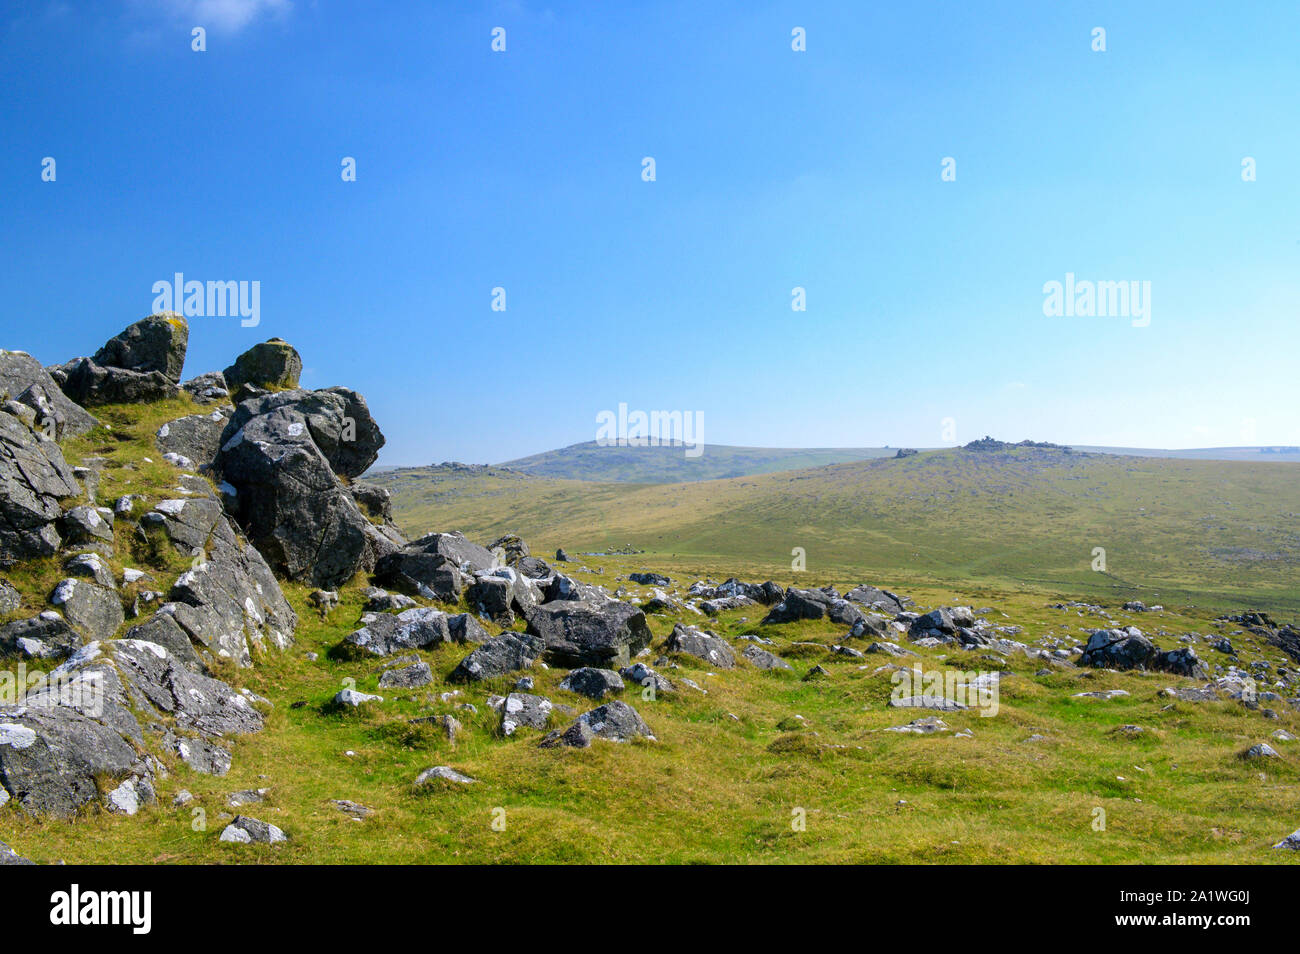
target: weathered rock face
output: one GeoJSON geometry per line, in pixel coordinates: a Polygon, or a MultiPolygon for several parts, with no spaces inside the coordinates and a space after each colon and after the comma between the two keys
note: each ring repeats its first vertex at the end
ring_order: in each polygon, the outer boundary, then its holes
{"type": "Polygon", "coordinates": [[[131,325],[106,343],[92,358],[95,363],[107,368],[117,368],[142,373],[159,372],[174,384],[180,383],[187,347],[189,330],[185,317],[173,312],[165,312],[149,316],[131,325]]]}
{"type": "Polygon", "coordinates": [[[388,489],[364,482],[354,482],[350,489],[354,498],[359,506],[371,519],[388,523],[392,521],[392,508],[390,495],[388,489]]]}
{"type": "MultiPolygon", "coordinates": [[[[260,731],[265,719],[246,697],[221,681],[190,671],[163,648],[153,643],[124,639],[98,644],[106,658],[115,664],[135,708],[144,710],[146,705],[161,713],[172,717],[179,728],[194,731],[210,739],[260,731]]],[[[78,657],[89,656],[89,665],[96,665],[93,653],[97,644],[90,644],[64,666],[75,669],[78,657]]]]}
{"type": "Polygon", "coordinates": [[[214,463],[220,450],[222,437],[229,415],[223,410],[215,410],[208,414],[191,415],[163,424],[155,434],[155,443],[161,452],[176,454],[190,462],[194,468],[205,469],[214,463]]]}
{"type": "Polygon", "coordinates": [[[772,581],[767,581],[761,584],[745,583],[733,577],[717,587],[713,592],[714,598],[723,599],[741,597],[766,605],[774,605],[783,599],[785,594],[781,587],[772,581]]]}
{"type": "Polygon", "coordinates": [[[0,410],[0,567],[8,567],[20,560],[51,555],[56,552],[62,541],[55,524],[62,514],[59,501],[79,494],[81,490],[56,443],[38,437],[18,417],[0,410]]]}
{"type": "Polygon", "coordinates": [[[129,774],[138,761],[135,749],[114,729],[91,719],[68,707],[36,707],[20,706],[0,706],[0,784],[18,806],[31,814],[70,817],[82,807],[98,798],[97,778],[106,776],[118,778],[129,774]]]}
{"type": "Polygon", "coordinates": [[[581,748],[589,747],[596,738],[614,742],[625,742],[637,738],[655,739],[649,727],[633,707],[621,701],[613,701],[581,715],[571,726],[561,732],[554,732],[545,737],[539,745],[547,748],[563,746],[581,748]]]}
{"type": "Polygon", "coordinates": [[[260,388],[283,390],[297,387],[302,368],[302,361],[296,350],[282,339],[274,338],[251,348],[239,356],[233,365],[225,369],[223,373],[228,389],[232,392],[243,384],[250,384],[260,388]]]}
{"type": "Polygon", "coordinates": [[[530,556],[530,550],[526,542],[517,534],[504,534],[489,544],[486,548],[494,554],[500,554],[501,558],[505,565],[514,567],[523,559],[530,556]]]}
{"type": "Polygon", "coordinates": [[[60,609],[71,626],[85,636],[88,641],[106,639],[114,635],[125,619],[124,611],[116,590],[84,579],[68,578],[61,581],[55,588],[51,596],[51,603],[60,609]]]}
{"type": "Polygon", "coordinates": [[[379,558],[376,563],[375,576],[380,582],[427,598],[450,602],[459,600],[466,585],[466,575],[493,570],[498,561],[487,549],[469,541],[460,532],[429,534],[379,558]]]}
{"type": "Polygon", "coordinates": [[[501,706],[500,733],[506,736],[512,735],[521,727],[544,729],[548,727],[553,708],[551,701],[543,697],[527,693],[513,692],[506,697],[501,706]]]}
{"type": "MultiPolygon", "coordinates": [[[[215,498],[193,497],[161,501],[140,520],[147,533],[161,533],[180,553],[197,558],[194,566],[177,579],[158,615],[169,616],[189,638],[200,656],[228,658],[245,667],[252,663],[251,649],[284,648],[291,644],[298,620],[269,566],[255,548],[241,541],[215,498]]],[[[151,639],[176,652],[174,628],[155,618],[140,638],[151,639]]],[[[192,663],[189,653],[178,653],[179,658],[192,663]]]]}
{"type": "Polygon", "coordinates": [[[735,656],[729,644],[724,640],[712,634],[704,632],[694,627],[678,623],[674,627],[665,646],[665,651],[691,655],[719,668],[730,669],[735,667],[735,656]]]}
{"type": "Polygon", "coordinates": [[[15,620],[0,627],[0,655],[16,655],[31,659],[59,659],[68,657],[78,650],[83,643],[81,636],[70,627],[64,619],[55,612],[48,611],[38,616],[27,619],[15,620]]]}
{"type": "Polygon", "coordinates": [[[251,540],[276,572],[293,580],[304,580],[330,590],[348,581],[357,572],[375,565],[370,524],[334,473],[323,451],[315,442],[307,415],[316,404],[305,397],[311,392],[294,391],[243,401],[224,430],[217,466],[235,494],[227,494],[227,504],[251,540]]]}
{"type": "Polygon", "coordinates": [[[150,402],[175,396],[178,392],[177,384],[160,371],[139,372],[116,367],[105,367],[89,358],[82,358],[66,367],[66,376],[61,383],[64,394],[76,403],[86,407],[109,404],[150,402]]]}
{"type": "Polygon", "coordinates": [[[30,692],[19,704],[0,706],[0,788],[22,808],[32,814],[68,817],[100,797],[101,782],[110,790],[103,799],[106,810],[132,813],[153,796],[149,780],[157,763],[149,756],[140,757],[136,748],[144,739],[135,711],[152,722],[171,720],[169,745],[182,738],[207,740],[261,730],[263,717],[245,696],[216,680],[190,672],[159,645],[130,639],[90,643],[50,674],[48,683],[30,692]]]}
{"type": "Polygon", "coordinates": [[[181,384],[181,389],[188,393],[195,402],[201,404],[207,404],[228,399],[229,391],[224,376],[221,372],[208,372],[197,376],[181,384]]]}
{"type": "Polygon", "coordinates": [[[411,689],[427,685],[433,681],[432,671],[427,663],[419,662],[406,666],[399,666],[386,670],[379,679],[379,688],[383,689],[392,688],[411,689]]]}
{"type": "Polygon", "coordinates": [[[625,685],[621,676],[615,671],[591,667],[583,667],[570,672],[560,684],[560,688],[600,701],[607,695],[624,690],[625,685]]]}
{"type": "Polygon", "coordinates": [[[632,657],[650,645],[651,635],[644,614],[638,607],[612,600],[601,603],[583,600],[558,600],[551,603],[532,607],[527,614],[527,632],[543,639],[548,660],[558,664],[572,667],[593,666],[601,668],[616,668],[629,665],[632,657]]]}
{"type": "Polygon", "coordinates": [[[37,360],[24,352],[0,351],[0,393],[6,393],[17,402],[29,406],[37,413],[36,428],[41,431],[47,417],[54,417],[54,439],[61,440],[86,433],[99,423],[96,419],[64,394],[60,386],[37,360]]]}

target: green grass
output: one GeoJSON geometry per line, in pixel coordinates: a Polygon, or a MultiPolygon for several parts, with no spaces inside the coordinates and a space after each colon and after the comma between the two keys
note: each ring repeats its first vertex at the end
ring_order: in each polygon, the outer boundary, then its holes
{"type": "MultiPolygon", "coordinates": [[[[1240,761],[1237,754],[1279,726],[1300,733],[1294,712],[1272,721],[1229,703],[1170,706],[1158,690],[1185,681],[1163,676],[1062,671],[1035,678],[1038,664],[1012,656],[995,718],[965,712],[944,717],[954,731],[970,728],[975,738],[915,737],[878,731],[922,715],[888,709],[889,675],[871,671],[894,660],[871,656],[869,669],[790,643],[838,641],[840,628],[809,624],[776,628],[795,672],[711,671],[683,656],[680,669],[710,691],[650,701],[628,694],[657,736],[657,743],[595,745],[587,751],[541,750],[534,730],[501,740],[485,697],[508,690],[511,680],[461,689],[476,717],[436,700],[461,651],[453,647],[422,655],[441,678],[432,687],[395,693],[377,690],[377,662],[338,660],[326,654],[352,628],[361,604],[355,589],[327,622],[307,611],[302,587],[288,590],[304,619],[295,648],[258,659],[256,668],[224,674],[274,702],[266,730],[238,741],[234,769],[225,779],[206,778],[174,763],[159,806],[132,820],[93,813],[74,822],[32,821],[9,809],[0,812],[1,838],[46,861],[389,863],[428,862],[1074,862],[1267,863],[1293,860],[1268,848],[1300,823],[1296,754],[1279,742],[1286,759],[1262,768],[1240,761]],[[269,802],[240,810],[283,827],[292,841],[272,848],[221,845],[217,840],[230,791],[270,786],[269,802]],[[410,784],[421,769],[447,763],[479,781],[416,794],[410,784]],[[387,700],[354,713],[332,713],[327,702],[348,679],[387,700]],[[410,718],[451,711],[466,727],[456,745],[410,718]],[[364,823],[353,822],[328,804],[332,798],[352,799],[378,812],[364,823]],[[1072,699],[1071,692],[1124,687],[1132,696],[1110,702],[1072,699]],[[169,798],[183,786],[197,797],[195,805],[175,810],[169,798]],[[1130,740],[1113,730],[1126,722],[1145,726],[1149,734],[1130,740]],[[832,672],[823,681],[803,682],[799,676],[819,662],[832,672]],[[791,830],[794,810],[806,811],[806,831],[791,830]],[[1106,831],[1091,828],[1096,807],[1106,811],[1106,831]],[[206,813],[204,830],[193,831],[194,806],[206,813]],[[1025,742],[1035,732],[1049,741],[1025,742]]],[[[1035,633],[1056,632],[1079,618],[1012,595],[1003,606],[1035,633]]],[[[580,712],[591,703],[556,688],[563,672],[538,670],[537,691],[580,712]]],[[[925,652],[925,664],[969,670],[984,667],[978,655],[925,652]]],[[[1168,631],[1209,627],[1204,619],[1161,617],[1168,631]]],[[[754,629],[734,611],[720,627],[730,635],[754,629]]],[[[657,646],[673,621],[653,618],[657,646]]],[[[606,578],[625,566],[606,562],[606,578]]]]}

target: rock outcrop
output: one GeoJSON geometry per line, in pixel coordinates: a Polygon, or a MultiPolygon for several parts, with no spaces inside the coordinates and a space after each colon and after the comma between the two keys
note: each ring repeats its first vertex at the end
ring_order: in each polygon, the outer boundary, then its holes
{"type": "Polygon", "coordinates": [[[335,463],[343,475],[353,475],[364,460],[367,467],[383,442],[382,435],[362,429],[366,443],[356,448],[346,438],[351,432],[346,410],[358,415],[365,402],[332,391],[312,392],[294,390],[249,399],[240,404],[223,431],[217,465],[232,493],[227,493],[226,505],[277,574],[330,590],[350,580],[358,571],[375,566],[375,529],[336,475],[335,463]]]}
{"type": "Polygon", "coordinates": [[[61,501],[79,495],[81,489],[57,444],[38,436],[21,419],[0,409],[0,567],[8,567],[21,560],[53,555],[63,542],[56,525],[62,516],[61,501]]]}
{"type": "Polygon", "coordinates": [[[89,431],[99,423],[95,418],[64,394],[60,386],[44,367],[32,356],[23,352],[0,351],[0,395],[5,395],[17,403],[31,408],[36,416],[30,426],[57,440],[78,436],[89,431]]]}

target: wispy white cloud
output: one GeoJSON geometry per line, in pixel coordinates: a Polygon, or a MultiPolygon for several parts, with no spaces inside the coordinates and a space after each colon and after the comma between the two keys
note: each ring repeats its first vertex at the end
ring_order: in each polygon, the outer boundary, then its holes
{"type": "Polygon", "coordinates": [[[173,18],[218,32],[237,33],[258,19],[286,16],[292,8],[292,0],[156,0],[156,5],[173,18]]]}

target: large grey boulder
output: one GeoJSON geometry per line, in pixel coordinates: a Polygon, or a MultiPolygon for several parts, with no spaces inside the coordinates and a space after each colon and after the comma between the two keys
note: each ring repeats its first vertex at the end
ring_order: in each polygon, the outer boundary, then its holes
{"type": "Polygon", "coordinates": [[[387,670],[381,675],[378,685],[382,689],[396,688],[401,689],[410,689],[428,685],[433,681],[432,671],[427,663],[419,662],[408,666],[397,666],[387,670]]]}
{"type": "Polygon", "coordinates": [[[59,501],[81,494],[81,489],[56,443],[40,438],[16,416],[0,410],[0,567],[9,567],[18,561],[55,554],[63,541],[55,525],[63,513],[59,501]]]}
{"type": "Polygon", "coordinates": [[[502,735],[511,736],[521,727],[540,729],[548,728],[553,709],[551,701],[541,696],[519,692],[511,692],[501,704],[501,716],[500,731],[502,735]]]}
{"type": "Polygon", "coordinates": [[[428,598],[449,602],[457,602],[464,592],[467,580],[479,573],[488,573],[498,567],[499,561],[489,550],[468,540],[460,532],[430,533],[377,559],[374,575],[379,582],[428,598]]]}
{"type": "Polygon", "coordinates": [[[630,664],[631,658],[649,646],[652,635],[641,608],[617,601],[559,600],[530,608],[527,614],[527,632],[542,639],[548,660],[569,667],[593,666],[603,668],[616,668],[630,664]]]}
{"type": "Polygon", "coordinates": [[[667,652],[684,654],[693,656],[719,668],[730,669],[735,667],[735,656],[729,644],[723,639],[694,627],[679,623],[674,627],[664,647],[667,652]]]}
{"type": "Polygon", "coordinates": [[[793,622],[801,620],[817,620],[825,617],[832,604],[832,598],[819,590],[802,590],[791,587],[785,594],[783,599],[775,605],[762,621],[763,624],[777,624],[793,622]]]}
{"type": "Polygon", "coordinates": [[[272,338],[251,348],[239,356],[233,365],[225,369],[223,373],[228,389],[232,392],[243,384],[250,384],[259,388],[283,390],[297,387],[302,368],[301,358],[293,347],[280,338],[272,338]]]}
{"type": "Polygon", "coordinates": [[[586,748],[597,738],[615,742],[625,742],[637,738],[655,739],[649,727],[633,707],[621,701],[612,701],[582,715],[565,730],[552,732],[541,741],[541,747],[564,747],[586,748]]]}
{"type": "Polygon", "coordinates": [[[173,312],[164,312],[152,315],[134,323],[112,338],[91,357],[94,362],[107,368],[117,368],[142,373],[159,372],[174,384],[180,383],[187,347],[189,330],[185,317],[173,312]]]}
{"type": "Polygon", "coordinates": [[[741,597],[757,603],[768,605],[773,605],[780,602],[785,594],[781,587],[772,581],[767,581],[761,584],[745,583],[733,577],[716,587],[713,592],[713,598],[722,599],[741,597]]]}
{"type": "Polygon", "coordinates": [[[448,677],[453,682],[481,681],[502,676],[514,671],[529,668],[539,659],[545,647],[542,639],[531,635],[515,633],[506,633],[487,640],[462,660],[448,677]]]}
{"type": "Polygon", "coordinates": [[[227,493],[227,505],[257,548],[276,572],[290,579],[306,581],[324,589],[334,589],[350,580],[358,571],[374,567],[374,550],[370,539],[372,527],[352,497],[340,483],[320,446],[315,441],[308,417],[313,405],[306,397],[316,392],[293,391],[246,400],[239,405],[224,431],[217,466],[234,493],[227,493]]]}
{"type": "Polygon", "coordinates": [[[63,371],[62,390],[71,400],[84,407],[112,404],[152,402],[176,396],[179,392],[177,383],[158,371],[140,372],[117,367],[106,367],[89,358],[80,358],[63,371]]]}
{"type": "Polygon", "coordinates": [[[481,643],[488,639],[487,633],[470,614],[449,615],[435,608],[417,607],[394,614],[379,614],[345,637],[342,646],[345,651],[359,651],[377,656],[384,656],[416,649],[428,649],[447,643],[481,643]]]}
{"type": "Polygon", "coordinates": [[[593,667],[584,667],[571,671],[560,683],[559,688],[583,695],[598,701],[603,700],[605,696],[624,690],[625,685],[619,673],[612,670],[593,667]]]}
{"type": "Polygon", "coordinates": [[[65,512],[59,519],[59,526],[65,545],[87,545],[100,548],[106,552],[111,552],[114,542],[113,531],[115,516],[111,509],[82,505],[78,505],[65,512]]]}
{"type": "Polygon", "coordinates": [[[53,430],[52,437],[61,440],[86,433],[99,423],[96,419],[64,394],[59,384],[37,360],[25,352],[0,350],[0,393],[32,408],[37,413],[36,428],[44,433],[53,430]],[[47,419],[52,417],[54,422],[47,424],[47,419]]]}
{"type": "Polygon", "coordinates": [[[790,664],[780,657],[751,643],[743,649],[741,655],[753,665],[762,670],[791,670],[790,664]]]}

